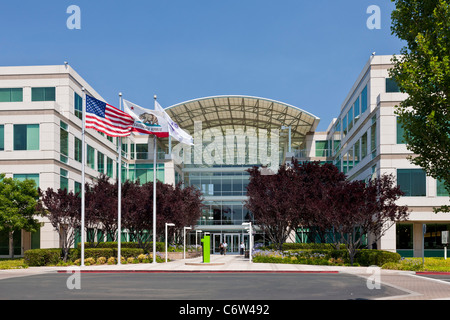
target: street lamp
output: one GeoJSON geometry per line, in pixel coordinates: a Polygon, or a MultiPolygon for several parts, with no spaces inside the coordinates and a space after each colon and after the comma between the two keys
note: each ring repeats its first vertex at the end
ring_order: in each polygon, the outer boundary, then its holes
{"type": "Polygon", "coordinates": [[[244,228],[247,229],[248,229],[249,235],[249,262],[252,263],[252,226],[251,222],[245,222],[247,223],[242,223],[243,226],[248,226],[244,228]]]}
{"type": "Polygon", "coordinates": [[[197,233],[200,233],[204,231],[201,230],[196,230],[196,237],[195,235],[196,243],[196,252],[197,250],[197,244],[198,246],[197,237],[197,233]]]}
{"type": "Polygon", "coordinates": [[[167,256],[168,254],[167,249],[168,237],[167,233],[168,235],[168,226],[175,226],[175,224],[171,223],[165,223],[165,261],[167,264],[167,256]]]}
{"type": "Polygon", "coordinates": [[[193,228],[190,227],[186,227],[182,228],[184,229],[184,248],[183,259],[185,259],[186,245],[186,230],[189,230],[193,228]]]}

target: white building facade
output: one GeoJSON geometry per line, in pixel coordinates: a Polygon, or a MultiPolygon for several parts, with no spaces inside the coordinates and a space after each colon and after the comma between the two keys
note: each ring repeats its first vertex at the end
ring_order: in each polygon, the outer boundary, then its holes
{"type": "Polygon", "coordinates": [[[311,138],[314,142],[309,152],[309,157],[324,155],[326,160],[331,161],[352,180],[366,180],[372,177],[387,174],[393,174],[405,195],[399,199],[398,204],[408,206],[411,213],[408,220],[390,228],[386,234],[378,241],[377,248],[398,252],[406,257],[422,256],[422,246],[424,246],[426,256],[443,256],[443,246],[441,242],[441,231],[450,230],[450,215],[446,213],[434,213],[433,208],[449,204],[449,195],[443,183],[427,176],[421,168],[412,164],[408,159],[412,154],[404,143],[402,129],[397,123],[394,107],[406,98],[406,94],[400,93],[396,84],[390,79],[388,70],[392,67],[391,56],[373,56],[367,62],[341,106],[340,114],[330,125],[326,133],[313,133],[311,138]],[[423,236],[423,225],[427,227],[423,236]],[[321,151],[322,146],[325,151],[321,151]]]}
{"type": "MultiPolygon", "coordinates": [[[[449,203],[449,196],[442,183],[426,175],[422,169],[411,164],[407,158],[411,155],[402,141],[402,130],[397,124],[394,106],[406,98],[389,78],[388,70],[391,66],[391,56],[372,56],[365,65],[341,106],[338,117],[334,119],[325,132],[316,132],[319,118],[299,108],[280,102],[262,98],[243,96],[222,96],[203,98],[180,103],[166,109],[173,120],[197,138],[211,137],[213,131],[224,133],[231,129],[257,132],[258,137],[263,131],[279,132],[277,143],[280,163],[294,156],[301,160],[315,160],[333,163],[351,179],[365,180],[385,174],[393,174],[405,194],[398,202],[412,210],[408,221],[393,226],[377,243],[377,248],[399,252],[404,256],[421,256],[423,244],[427,256],[443,256],[443,247],[440,239],[441,231],[450,230],[450,215],[443,213],[434,214],[433,208],[449,203]],[[199,120],[202,124],[201,132],[195,132],[195,124],[199,120]],[[423,237],[423,225],[428,228],[423,237]]],[[[82,88],[97,99],[104,100],[80,75],[68,65],[58,66],[0,67],[0,172],[18,179],[34,179],[41,190],[62,188],[75,191],[81,190],[81,170],[82,88]]],[[[242,241],[249,242],[241,223],[252,221],[252,214],[243,206],[249,177],[245,170],[262,162],[251,154],[235,155],[229,158],[235,162],[178,164],[171,152],[177,149],[176,142],[158,138],[157,180],[173,184],[183,181],[185,185],[197,186],[204,194],[205,208],[196,228],[212,234],[212,253],[216,252],[220,243],[224,240],[228,242],[233,253],[242,241]]],[[[86,181],[91,182],[102,173],[108,175],[114,182],[118,173],[118,139],[107,137],[89,128],[86,132],[86,181]]],[[[153,138],[145,135],[132,135],[122,140],[122,179],[139,180],[142,184],[153,180],[153,138]]],[[[41,230],[36,233],[20,232],[15,235],[15,255],[22,255],[27,249],[59,247],[58,235],[46,218],[41,218],[41,230]]],[[[8,236],[0,233],[0,257],[8,254],[8,236]]],[[[203,156],[192,147],[192,160],[203,156]]],[[[264,242],[264,234],[256,234],[258,241],[264,242]]],[[[116,102],[108,102],[119,107],[119,95],[116,102]]],[[[127,241],[126,232],[121,240],[127,241]]],[[[208,149],[205,143],[202,153],[208,149]]]]}

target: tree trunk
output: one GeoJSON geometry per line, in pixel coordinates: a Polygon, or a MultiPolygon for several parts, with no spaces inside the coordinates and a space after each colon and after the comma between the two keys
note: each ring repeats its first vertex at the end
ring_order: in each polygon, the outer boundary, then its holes
{"type": "Polygon", "coordinates": [[[9,254],[11,259],[15,258],[14,257],[14,238],[13,240],[14,231],[10,231],[9,234],[9,254]]]}

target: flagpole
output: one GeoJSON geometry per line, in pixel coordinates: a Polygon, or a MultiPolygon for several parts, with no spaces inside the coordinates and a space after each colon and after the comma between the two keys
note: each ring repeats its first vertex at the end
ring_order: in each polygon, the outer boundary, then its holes
{"type": "Polygon", "coordinates": [[[81,193],[82,197],[81,206],[81,231],[80,229],[81,235],[81,266],[85,266],[84,262],[85,254],[85,235],[84,231],[85,225],[85,164],[86,160],[85,145],[85,132],[86,110],[86,94],[85,89],[86,88],[82,87],[83,96],[82,109],[83,107],[82,114],[82,151],[81,149],[82,155],[82,172],[81,193]]]}
{"type": "MultiPolygon", "coordinates": [[[[157,148],[157,140],[156,135],[153,135],[154,139],[153,138],[154,149],[153,176],[153,260],[152,264],[156,264],[156,185],[157,183],[156,178],[157,154],[156,156],[157,148]]],[[[158,96],[154,95],[155,106],[154,108],[156,111],[156,101],[157,97],[158,96]]]]}
{"type": "MultiPolygon", "coordinates": [[[[117,264],[120,265],[121,263],[121,161],[121,157],[122,139],[123,138],[119,137],[118,150],[118,174],[117,178],[118,184],[118,241],[117,239],[118,247],[118,251],[117,264]]],[[[119,108],[122,112],[122,93],[119,93],[119,108]]]]}

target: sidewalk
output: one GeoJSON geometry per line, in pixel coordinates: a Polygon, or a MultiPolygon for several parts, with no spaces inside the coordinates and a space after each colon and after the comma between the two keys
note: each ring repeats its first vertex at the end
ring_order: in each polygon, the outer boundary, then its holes
{"type": "MultiPolygon", "coordinates": [[[[126,272],[135,273],[147,273],[204,272],[215,273],[238,272],[242,273],[246,272],[253,273],[258,272],[275,273],[332,273],[337,274],[342,273],[355,275],[366,279],[373,276],[373,270],[366,267],[351,267],[285,264],[251,263],[241,255],[211,255],[211,263],[202,263],[202,257],[198,258],[172,261],[167,263],[104,265],[99,265],[79,267],[31,267],[27,269],[5,270],[0,270],[0,280],[15,277],[19,277],[57,272],[62,273],[71,272],[75,270],[84,273],[122,273],[126,272]]],[[[391,300],[417,300],[450,299],[450,282],[427,278],[416,275],[413,271],[379,270],[380,274],[381,285],[387,285],[405,291],[404,295],[385,298],[391,300]]]]}

